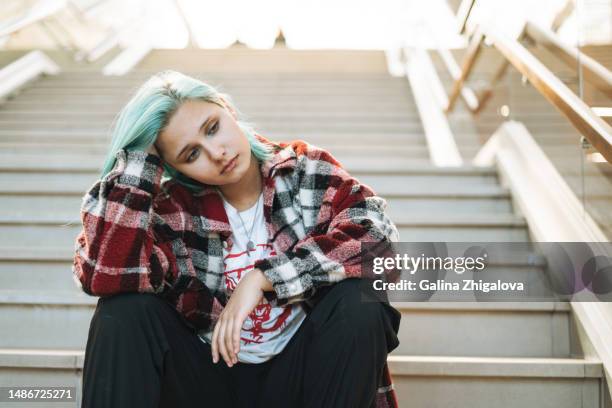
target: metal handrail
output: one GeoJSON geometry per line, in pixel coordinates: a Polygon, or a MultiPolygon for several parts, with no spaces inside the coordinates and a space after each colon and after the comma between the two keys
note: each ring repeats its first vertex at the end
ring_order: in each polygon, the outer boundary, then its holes
{"type": "Polygon", "coordinates": [[[532,22],[527,21],[523,30],[524,35],[530,38],[537,43],[542,45],[552,52],[569,67],[575,70],[577,69],[576,60],[580,59],[580,68],[583,72],[585,80],[591,83],[608,96],[612,97],[612,74],[609,70],[592,58],[581,52],[576,48],[563,43],[553,31],[541,27],[532,22]]]}
{"type": "Polygon", "coordinates": [[[469,45],[462,66],[462,72],[460,78],[454,82],[452,91],[449,97],[446,112],[451,112],[462,88],[464,83],[471,73],[484,42],[485,37],[504,57],[511,64],[552,104],[565,115],[568,119],[589,141],[608,161],[612,163],[612,127],[601,118],[553,73],[524,47],[519,41],[508,38],[492,29],[482,25],[476,28],[469,45]]]}
{"type": "MultiPolygon", "coordinates": [[[[464,83],[460,91],[462,97],[468,108],[472,113],[477,114],[483,109],[487,102],[493,95],[495,86],[500,79],[504,76],[507,70],[509,63],[505,58],[494,71],[494,74],[487,87],[481,91],[479,95],[464,83]]],[[[535,34],[530,38],[534,41],[538,36],[534,33],[541,32],[546,32],[546,37],[555,37],[555,34],[560,27],[567,19],[575,9],[575,0],[567,0],[564,6],[555,16],[551,25],[551,32],[540,29],[533,23],[529,23],[529,31],[526,24],[523,28],[517,38],[519,42],[529,37],[528,31],[535,34]]],[[[459,25],[458,34],[466,34],[467,38],[471,38],[477,27],[474,23],[468,27],[468,21],[473,10],[476,4],[476,0],[462,0],[456,13],[456,19],[459,25]]],[[[462,74],[457,63],[449,50],[438,48],[437,51],[445,66],[454,81],[458,80],[462,74]]],[[[601,89],[604,89],[604,93],[608,93],[608,87],[605,80],[601,81],[594,80],[600,84],[595,86],[601,89]]],[[[601,68],[598,67],[591,70],[595,72],[602,72],[601,68]]],[[[589,81],[595,76],[590,74],[588,77],[589,81]]],[[[571,55],[576,55],[576,52],[568,51],[571,55]]],[[[556,39],[555,43],[562,44],[560,40],[556,39]]],[[[591,60],[596,64],[598,64],[588,57],[584,58],[591,60]]],[[[569,64],[569,60],[565,57],[565,61],[569,64]]],[[[570,66],[575,69],[575,63],[570,66]]],[[[549,49],[554,48],[549,44],[549,49]]],[[[554,41],[547,41],[550,44],[554,41]]],[[[544,36],[540,34],[540,39],[544,36]]]]}

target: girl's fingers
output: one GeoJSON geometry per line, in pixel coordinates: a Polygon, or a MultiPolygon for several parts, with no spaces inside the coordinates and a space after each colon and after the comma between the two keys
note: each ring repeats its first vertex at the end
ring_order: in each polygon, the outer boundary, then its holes
{"type": "Polygon", "coordinates": [[[233,343],[233,331],[235,319],[229,318],[227,323],[226,330],[224,338],[225,348],[226,346],[228,356],[230,357],[230,361],[235,365],[236,357],[234,352],[233,343]]]}
{"type": "Polygon", "coordinates": [[[221,322],[221,326],[219,329],[219,335],[217,343],[221,355],[229,367],[230,365],[231,367],[231,361],[226,348],[225,341],[226,331],[226,327],[227,323],[225,318],[221,322]]]}
{"type": "Polygon", "coordinates": [[[234,321],[232,337],[233,341],[232,347],[233,351],[237,357],[237,355],[240,349],[240,338],[241,330],[243,323],[241,319],[237,319],[234,321]]]}
{"type": "Polygon", "coordinates": [[[213,361],[215,364],[219,361],[219,357],[217,345],[218,334],[219,330],[220,322],[219,320],[215,325],[214,331],[213,331],[211,348],[213,361]]]}

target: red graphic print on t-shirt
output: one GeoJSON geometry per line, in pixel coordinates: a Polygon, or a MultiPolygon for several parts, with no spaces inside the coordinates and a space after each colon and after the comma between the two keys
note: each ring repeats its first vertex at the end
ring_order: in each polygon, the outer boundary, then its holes
{"type": "MultiPolygon", "coordinates": [[[[272,326],[266,327],[265,325],[271,321],[273,308],[271,304],[264,298],[254,309],[249,315],[243,326],[241,339],[245,344],[254,343],[263,343],[265,334],[274,332],[283,328],[286,321],[292,312],[292,305],[285,306],[281,313],[277,315],[272,326]],[[243,336],[248,333],[248,337],[243,336]]],[[[249,272],[253,269],[254,264],[251,263],[243,267],[227,270],[224,272],[225,278],[225,285],[227,292],[231,294],[236,288],[240,280],[249,272]]],[[[247,251],[241,251],[243,252],[231,253],[224,257],[224,261],[230,260],[235,264],[242,264],[248,258],[247,251]]],[[[276,254],[271,244],[258,244],[255,246],[263,249],[267,256],[275,256],[276,254]]],[[[255,248],[252,252],[258,251],[255,248]]],[[[227,262],[225,262],[226,267],[227,269],[227,262]]]]}

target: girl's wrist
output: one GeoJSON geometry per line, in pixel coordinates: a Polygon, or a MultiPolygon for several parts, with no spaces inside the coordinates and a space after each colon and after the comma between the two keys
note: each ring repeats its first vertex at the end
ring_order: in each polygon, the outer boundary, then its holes
{"type": "Polygon", "coordinates": [[[274,290],[272,284],[267,278],[261,270],[257,268],[256,268],[251,272],[257,275],[261,290],[265,292],[273,291],[274,290]]]}

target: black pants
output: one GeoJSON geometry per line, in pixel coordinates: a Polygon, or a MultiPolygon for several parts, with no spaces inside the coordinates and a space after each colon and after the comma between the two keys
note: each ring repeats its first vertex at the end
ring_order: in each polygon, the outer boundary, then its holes
{"type": "Polygon", "coordinates": [[[172,407],[372,407],[378,383],[388,353],[400,344],[396,336],[401,314],[386,303],[362,301],[361,279],[346,279],[327,288],[327,292],[310,312],[283,351],[272,359],[260,364],[238,363],[229,369],[222,357],[216,365],[212,361],[210,346],[203,342],[172,305],[152,294],[123,294],[99,299],[90,327],[83,370],[83,408],[172,407]]]}

